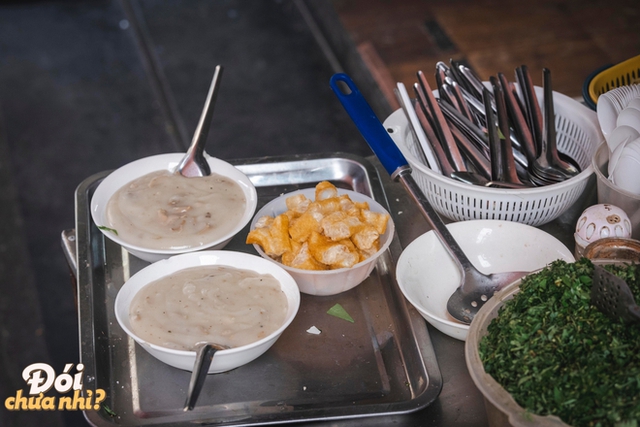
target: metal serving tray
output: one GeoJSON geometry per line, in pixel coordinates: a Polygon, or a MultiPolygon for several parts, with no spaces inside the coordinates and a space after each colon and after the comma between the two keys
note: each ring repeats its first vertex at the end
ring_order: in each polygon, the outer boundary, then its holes
{"type": "MultiPolygon", "coordinates": [[[[90,198],[107,171],[85,179],[76,190],[76,237],[78,301],[81,362],[85,365],[85,390],[105,389],[107,396],[102,410],[84,412],[88,421],[95,426],[167,426],[193,424],[222,425],[255,425],[355,418],[368,416],[408,413],[424,408],[436,399],[442,387],[442,380],[425,322],[414,310],[409,310],[394,278],[394,261],[400,253],[400,244],[396,236],[389,251],[381,257],[372,275],[358,287],[338,295],[325,297],[302,295],[301,307],[295,320],[270,350],[253,362],[227,373],[210,375],[207,379],[196,408],[187,414],[182,410],[191,373],[173,368],[153,358],[122,331],[115,318],[113,307],[117,292],[127,278],[148,264],[129,254],[118,245],[104,239],[90,218],[90,198]],[[356,321],[352,323],[326,314],[327,310],[339,302],[356,321]],[[306,332],[312,325],[323,331],[318,336],[306,332]]],[[[325,157],[303,156],[255,159],[234,162],[257,186],[260,207],[278,195],[304,187],[312,187],[322,179],[368,195],[388,206],[377,171],[366,159],[346,154],[325,157]]],[[[255,253],[253,247],[243,243],[249,229],[245,229],[224,249],[255,253]]]]}

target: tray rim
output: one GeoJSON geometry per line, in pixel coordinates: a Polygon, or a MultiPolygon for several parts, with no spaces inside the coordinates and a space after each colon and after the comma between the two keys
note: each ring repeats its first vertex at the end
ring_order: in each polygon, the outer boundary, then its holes
{"type": "MultiPolygon", "coordinates": [[[[340,414],[282,419],[266,419],[255,422],[245,422],[236,425],[268,425],[323,420],[355,420],[367,417],[406,414],[415,412],[425,408],[435,401],[439,395],[443,385],[442,377],[426,323],[416,310],[405,300],[397,284],[394,268],[387,268],[393,290],[388,293],[397,299],[395,303],[401,311],[407,328],[411,333],[413,344],[418,350],[429,382],[420,395],[413,395],[412,399],[384,404],[385,409],[373,413],[368,411],[373,405],[359,405],[366,409],[361,413],[340,414]]],[[[95,384],[96,367],[95,352],[95,327],[92,314],[94,278],[90,271],[91,264],[88,260],[89,248],[81,246],[87,239],[92,221],[89,210],[80,215],[80,204],[87,206],[90,201],[88,190],[112,171],[108,170],[91,175],[80,183],[75,191],[76,235],[76,246],[78,313],[78,322],[80,346],[80,360],[85,366],[85,387],[90,384],[95,384]],[[83,327],[83,319],[88,318],[90,327],[83,327]]],[[[238,159],[228,160],[232,165],[249,167],[253,165],[278,164],[294,162],[310,162],[344,160],[358,163],[365,170],[373,198],[388,209],[389,205],[382,181],[377,168],[367,158],[347,153],[325,153],[238,159]]],[[[85,417],[90,424],[97,426],[127,425],[108,421],[95,411],[84,411],[85,417]]],[[[402,250],[397,233],[388,251],[393,267],[402,250]]],[[[160,422],[152,425],[182,425],[181,422],[160,422]]],[[[227,421],[215,425],[231,425],[227,421]]]]}

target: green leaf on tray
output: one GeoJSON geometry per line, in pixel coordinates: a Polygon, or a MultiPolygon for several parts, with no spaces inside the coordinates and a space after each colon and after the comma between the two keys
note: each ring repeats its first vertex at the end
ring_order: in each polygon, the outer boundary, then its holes
{"type": "Polygon", "coordinates": [[[338,303],[331,307],[327,312],[327,314],[331,315],[350,322],[354,324],[354,320],[344,308],[338,303]]]}
{"type": "Polygon", "coordinates": [[[106,405],[105,406],[103,403],[102,408],[107,415],[113,418],[117,416],[117,414],[106,405]]]}
{"type": "Polygon", "coordinates": [[[115,235],[119,235],[118,234],[117,230],[104,226],[98,226],[98,229],[111,232],[115,234],[115,235]]]}

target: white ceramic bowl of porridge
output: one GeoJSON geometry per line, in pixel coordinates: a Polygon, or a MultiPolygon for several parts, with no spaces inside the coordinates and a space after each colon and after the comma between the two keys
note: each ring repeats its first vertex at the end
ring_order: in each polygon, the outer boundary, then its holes
{"type": "Polygon", "coordinates": [[[206,156],[212,172],[210,178],[186,178],[172,173],[184,155],[183,153],[170,153],[143,158],[127,164],[110,173],[98,186],[91,200],[91,214],[94,222],[106,237],[121,245],[132,254],[148,262],[153,262],[178,254],[207,249],[222,249],[251,219],[257,206],[257,193],[249,178],[232,165],[214,157],[206,156]],[[144,182],[151,174],[162,175],[144,182]]]}
{"type": "MultiPolygon", "coordinates": [[[[283,268],[293,276],[297,283],[301,292],[312,295],[335,295],[350,290],[364,281],[369,277],[377,263],[379,257],[386,252],[394,236],[395,230],[393,220],[385,208],[373,199],[363,194],[350,190],[338,189],[338,196],[348,195],[353,202],[368,202],[370,212],[386,214],[388,218],[385,231],[379,237],[379,249],[363,260],[350,267],[318,271],[292,267],[284,264],[266,254],[260,245],[254,244],[256,251],[263,257],[275,263],[283,268]]],[[[251,223],[250,229],[254,230],[260,218],[266,216],[275,217],[287,211],[286,198],[302,194],[310,200],[315,200],[315,188],[307,188],[285,194],[271,201],[258,211],[251,223]]]]}
{"type": "Polygon", "coordinates": [[[127,280],[117,294],[115,302],[115,314],[120,327],[145,350],[160,361],[179,369],[191,371],[195,361],[196,351],[186,350],[196,342],[207,341],[233,346],[215,354],[208,373],[216,373],[228,371],[253,361],[267,351],[276,341],[296,316],[300,303],[300,294],[294,279],[284,270],[273,263],[254,255],[239,252],[218,250],[188,253],[161,260],[144,268],[127,280]],[[173,276],[175,292],[158,286],[173,276]],[[240,269],[261,276],[237,279],[240,269]],[[189,277],[186,281],[183,275],[191,272],[200,278],[189,277]],[[146,330],[145,322],[153,326],[146,330]],[[213,273],[217,267],[222,270],[213,273]]]}

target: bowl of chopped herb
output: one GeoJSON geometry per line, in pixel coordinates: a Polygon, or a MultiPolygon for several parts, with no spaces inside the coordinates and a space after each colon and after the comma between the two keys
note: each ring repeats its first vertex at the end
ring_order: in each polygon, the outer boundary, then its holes
{"type": "Polygon", "coordinates": [[[582,258],[576,262],[557,261],[496,293],[480,310],[471,324],[465,347],[466,363],[473,381],[484,396],[490,426],[506,425],[515,427],[534,426],[636,426],[640,414],[640,328],[612,320],[595,308],[589,301],[594,263],[601,264],[609,271],[625,279],[635,296],[636,300],[640,300],[640,265],[613,261],[605,263],[582,258]]]}

